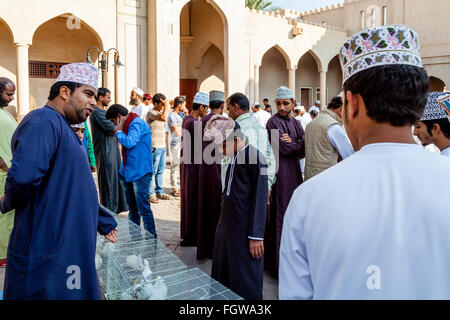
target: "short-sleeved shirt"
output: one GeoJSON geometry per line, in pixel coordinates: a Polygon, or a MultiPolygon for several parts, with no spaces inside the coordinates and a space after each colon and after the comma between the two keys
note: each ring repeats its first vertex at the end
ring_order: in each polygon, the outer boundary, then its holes
{"type": "Polygon", "coordinates": [[[174,112],[170,113],[168,121],[168,125],[170,129],[171,135],[171,145],[174,146],[180,144],[181,144],[181,136],[177,136],[173,130],[172,129],[173,127],[177,127],[181,133],[182,124],[182,120],[183,121],[180,115],[174,112]]]}
{"type": "Polygon", "coordinates": [[[146,118],[147,123],[150,127],[152,135],[152,147],[155,148],[164,148],[166,147],[165,142],[165,121],[155,120],[156,118],[162,114],[162,111],[149,110],[147,113],[146,118]]]}
{"type": "Polygon", "coordinates": [[[131,112],[136,114],[141,118],[145,120],[146,119],[146,115],[150,108],[151,107],[147,106],[143,103],[140,104],[140,105],[132,107],[131,112]]]}

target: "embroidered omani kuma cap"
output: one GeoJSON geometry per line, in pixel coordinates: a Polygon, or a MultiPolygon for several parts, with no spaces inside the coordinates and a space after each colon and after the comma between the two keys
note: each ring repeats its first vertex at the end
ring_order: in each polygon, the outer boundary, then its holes
{"type": "Polygon", "coordinates": [[[210,99],[208,94],[202,92],[198,92],[195,96],[193,102],[200,105],[209,106],[210,99]]]}
{"type": "Polygon", "coordinates": [[[390,25],[364,30],[355,34],[344,44],[340,50],[340,60],[343,73],[343,84],[352,76],[360,72],[374,67],[388,65],[409,65],[423,68],[423,64],[420,52],[420,46],[419,37],[417,33],[409,27],[401,25],[390,25]]]}
{"type": "Polygon", "coordinates": [[[424,113],[420,121],[434,120],[445,119],[450,119],[450,94],[442,92],[433,92],[429,94],[426,105],[424,113]]]}
{"type": "Polygon", "coordinates": [[[281,100],[294,99],[294,97],[293,90],[284,86],[283,86],[276,90],[276,100],[281,100]]]}
{"type": "Polygon", "coordinates": [[[235,122],[231,119],[227,117],[220,115],[215,115],[208,121],[205,127],[204,132],[204,136],[207,140],[212,141],[217,144],[220,144],[227,139],[234,130],[235,126],[235,122]]]}
{"type": "Polygon", "coordinates": [[[88,85],[92,87],[96,90],[98,89],[98,69],[94,66],[88,63],[73,63],[71,64],[67,64],[61,67],[59,75],[55,83],[60,82],[72,82],[80,84],[88,85]]]}
{"type": "Polygon", "coordinates": [[[210,91],[209,96],[210,102],[212,101],[225,102],[225,93],[220,91],[214,90],[212,91],[210,91]]]}
{"type": "Polygon", "coordinates": [[[71,127],[75,129],[83,129],[85,128],[84,123],[79,123],[81,124],[71,124],[71,127]]]}

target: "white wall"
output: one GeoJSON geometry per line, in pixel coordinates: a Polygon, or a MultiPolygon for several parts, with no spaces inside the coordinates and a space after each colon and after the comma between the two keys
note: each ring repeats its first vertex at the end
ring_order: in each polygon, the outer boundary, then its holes
{"type": "Polygon", "coordinates": [[[147,1],[143,0],[117,0],[117,48],[121,55],[121,61],[125,66],[118,69],[119,77],[118,100],[120,104],[127,106],[132,88],[137,87],[152,94],[157,93],[151,91],[151,86],[148,82],[148,74],[149,70],[148,65],[148,24],[147,14],[148,12],[147,1]]]}

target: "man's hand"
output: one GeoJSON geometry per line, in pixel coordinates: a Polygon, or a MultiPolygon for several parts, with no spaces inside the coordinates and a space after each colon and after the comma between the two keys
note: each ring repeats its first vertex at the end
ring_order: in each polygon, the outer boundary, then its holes
{"type": "Polygon", "coordinates": [[[283,134],[281,138],[281,140],[288,143],[292,143],[292,141],[288,134],[283,134]]]}
{"type": "Polygon", "coordinates": [[[126,117],[121,117],[119,121],[118,120],[117,128],[116,126],[117,131],[122,131],[124,127],[124,125],[127,119],[126,117]]]}
{"type": "Polygon", "coordinates": [[[7,212],[4,212],[3,206],[3,202],[5,197],[4,193],[0,198],[0,214],[4,214],[7,212]]]}
{"type": "Polygon", "coordinates": [[[258,259],[262,257],[264,253],[264,245],[262,240],[249,240],[249,244],[250,252],[252,256],[254,259],[258,259]]]}
{"type": "Polygon", "coordinates": [[[5,171],[3,172],[8,172],[8,168],[6,164],[0,156],[0,170],[5,171]]]}
{"type": "Polygon", "coordinates": [[[91,168],[91,172],[94,173],[96,172],[96,167],[92,166],[89,168],[91,168]]]}
{"type": "Polygon", "coordinates": [[[160,102],[162,104],[162,108],[163,110],[170,109],[170,103],[167,99],[160,102]]]}
{"type": "Polygon", "coordinates": [[[117,231],[118,229],[116,228],[107,235],[105,237],[109,242],[114,243],[117,241],[117,231]]]}
{"type": "Polygon", "coordinates": [[[271,201],[271,199],[272,191],[269,191],[268,196],[268,205],[270,205],[271,201]]]}

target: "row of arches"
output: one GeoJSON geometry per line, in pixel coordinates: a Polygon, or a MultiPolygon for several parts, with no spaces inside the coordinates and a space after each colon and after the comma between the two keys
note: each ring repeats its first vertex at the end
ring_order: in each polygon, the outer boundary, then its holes
{"type": "MultiPolygon", "coordinates": [[[[227,22],[222,12],[214,6],[212,1],[192,0],[186,3],[182,9],[180,15],[180,93],[186,96],[189,103],[194,95],[197,90],[207,92],[213,89],[227,91],[227,32],[227,22]]],[[[261,67],[257,90],[261,93],[261,99],[266,98],[273,100],[275,90],[282,85],[288,86],[288,68],[292,68],[291,59],[281,47],[277,45],[268,50],[262,57],[256,57],[254,61],[260,61],[261,67]]],[[[307,105],[316,101],[319,94],[319,70],[323,69],[322,62],[311,49],[298,62],[299,67],[296,72],[296,95],[303,98],[303,103],[307,105]]],[[[328,79],[330,94],[336,94],[340,92],[341,79],[339,62],[336,57],[330,63],[331,75],[328,79]]],[[[247,85],[247,92],[253,100],[252,93],[254,89],[247,85]]],[[[248,84],[253,76],[249,75],[248,84]]]]}
{"type": "MultiPolygon", "coordinates": [[[[79,23],[79,28],[67,29],[67,20],[71,15],[65,14],[53,18],[43,23],[34,31],[31,44],[16,44],[11,30],[4,20],[0,19],[0,76],[8,77],[20,86],[24,84],[19,84],[18,68],[20,64],[28,64],[28,74],[25,75],[29,78],[27,97],[29,97],[29,104],[31,109],[37,106],[41,106],[46,103],[50,87],[55,82],[53,68],[57,69],[60,63],[67,63],[84,61],[86,58],[86,49],[93,45],[103,51],[103,43],[98,33],[81,20],[77,20],[79,23]],[[18,46],[27,47],[28,61],[19,61],[18,46]]],[[[97,52],[92,52],[91,58],[94,63],[98,60],[97,52]]],[[[17,99],[13,104],[17,104],[17,99]]]]}
{"type": "MultiPolygon", "coordinates": [[[[282,85],[289,87],[289,62],[278,46],[274,46],[264,54],[261,62],[259,84],[259,97],[262,101],[265,98],[269,99],[269,103],[275,99],[275,90],[282,85]]],[[[298,102],[307,107],[313,105],[318,100],[320,100],[320,76],[319,72],[322,68],[313,52],[309,51],[300,58],[296,65],[295,74],[295,95],[298,102]]],[[[335,56],[329,63],[327,67],[327,92],[326,94],[327,100],[333,96],[338,95],[341,91],[342,77],[342,73],[338,56],[335,56]]]]}
{"type": "MultiPolygon", "coordinates": [[[[180,33],[181,41],[180,64],[180,88],[181,94],[186,95],[189,102],[197,90],[208,92],[213,89],[226,91],[228,74],[227,65],[227,20],[224,14],[215,3],[219,1],[185,0],[180,15],[180,33]]],[[[342,72],[338,56],[316,54],[314,47],[299,57],[287,54],[282,45],[276,44],[261,54],[261,48],[256,52],[250,53],[250,59],[256,66],[260,66],[258,72],[258,80],[254,78],[250,71],[246,91],[255,103],[268,97],[269,102],[274,100],[275,90],[282,85],[293,87],[298,102],[306,106],[311,106],[318,100],[327,100],[322,103],[327,104],[330,98],[342,92],[342,72]],[[325,86],[321,81],[321,73],[325,75],[325,86]],[[320,94],[321,87],[325,89],[325,93],[320,94]],[[294,84],[290,83],[294,77],[294,84]]],[[[433,90],[443,90],[445,84],[439,79],[430,76],[433,90]]]]}
{"type": "MultiPolygon", "coordinates": [[[[179,55],[179,76],[174,79],[180,79],[180,94],[186,95],[189,102],[197,90],[208,92],[214,89],[222,90],[228,93],[230,84],[239,88],[246,83],[239,83],[245,70],[234,70],[235,66],[229,66],[230,53],[237,50],[229,42],[229,23],[230,11],[223,0],[175,0],[176,8],[173,13],[179,21],[180,50],[179,55]],[[235,85],[237,79],[239,84],[235,85]]],[[[251,63],[260,66],[257,82],[252,74],[254,65],[250,66],[247,84],[247,92],[253,102],[267,98],[273,102],[275,89],[282,85],[293,87],[298,101],[306,106],[311,105],[320,98],[321,77],[320,72],[326,72],[326,92],[325,96],[327,100],[341,91],[342,74],[337,56],[331,59],[318,56],[314,49],[309,50],[299,58],[287,54],[282,45],[275,45],[267,50],[267,46],[248,57],[243,53],[245,59],[250,58],[251,63]]],[[[26,27],[32,39],[24,45],[31,45],[27,51],[29,61],[61,62],[65,63],[85,61],[87,47],[96,46],[102,51],[104,47],[117,46],[116,39],[113,43],[110,38],[115,38],[115,32],[106,32],[88,12],[83,15],[90,23],[77,19],[81,27],[67,28],[68,19],[75,17],[71,12],[55,16],[43,16],[26,27]]],[[[0,76],[6,76],[17,82],[16,76],[19,68],[17,38],[17,22],[12,28],[0,17],[0,76]]],[[[37,105],[45,104],[48,90],[54,79],[34,75],[29,78],[29,92],[35,99],[37,105]]],[[[126,57],[133,54],[127,43],[123,43],[125,51],[126,76],[121,79],[130,86],[138,85],[142,82],[135,71],[138,67],[132,64],[127,65],[126,57]]],[[[442,90],[445,84],[442,80],[431,76],[432,90],[442,90]]],[[[98,60],[96,52],[91,50],[91,58],[94,63],[98,60]]],[[[152,85],[150,76],[148,82],[149,90],[152,85]]],[[[131,60],[141,61],[141,56],[131,60]]],[[[165,61],[157,61],[158,66],[165,61]]],[[[161,90],[159,83],[155,88],[161,90]]]]}
{"type": "MultiPolygon", "coordinates": [[[[338,54],[324,67],[315,54],[310,50],[303,55],[295,66],[295,95],[298,102],[307,107],[314,105],[317,100],[320,100],[320,70],[326,70],[326,85],[327,91],[325,95],[326,99],[326,103],[333,97],[341,93],[342,89],[342,71],[338,54]]],[[[292,64],[284,51],[278,46],[274,46],[264,54],[261,62],[259,84],[259,97],[261,101],[265,98],[269,99],[269,103],[274,100],[275,90],[282,85],[289,87],[289,69],[292,64]]],[[[430,75],[430,92],[437,91],[443,91],[448,89],[445,82],[437,77],[430,75]]]]}

